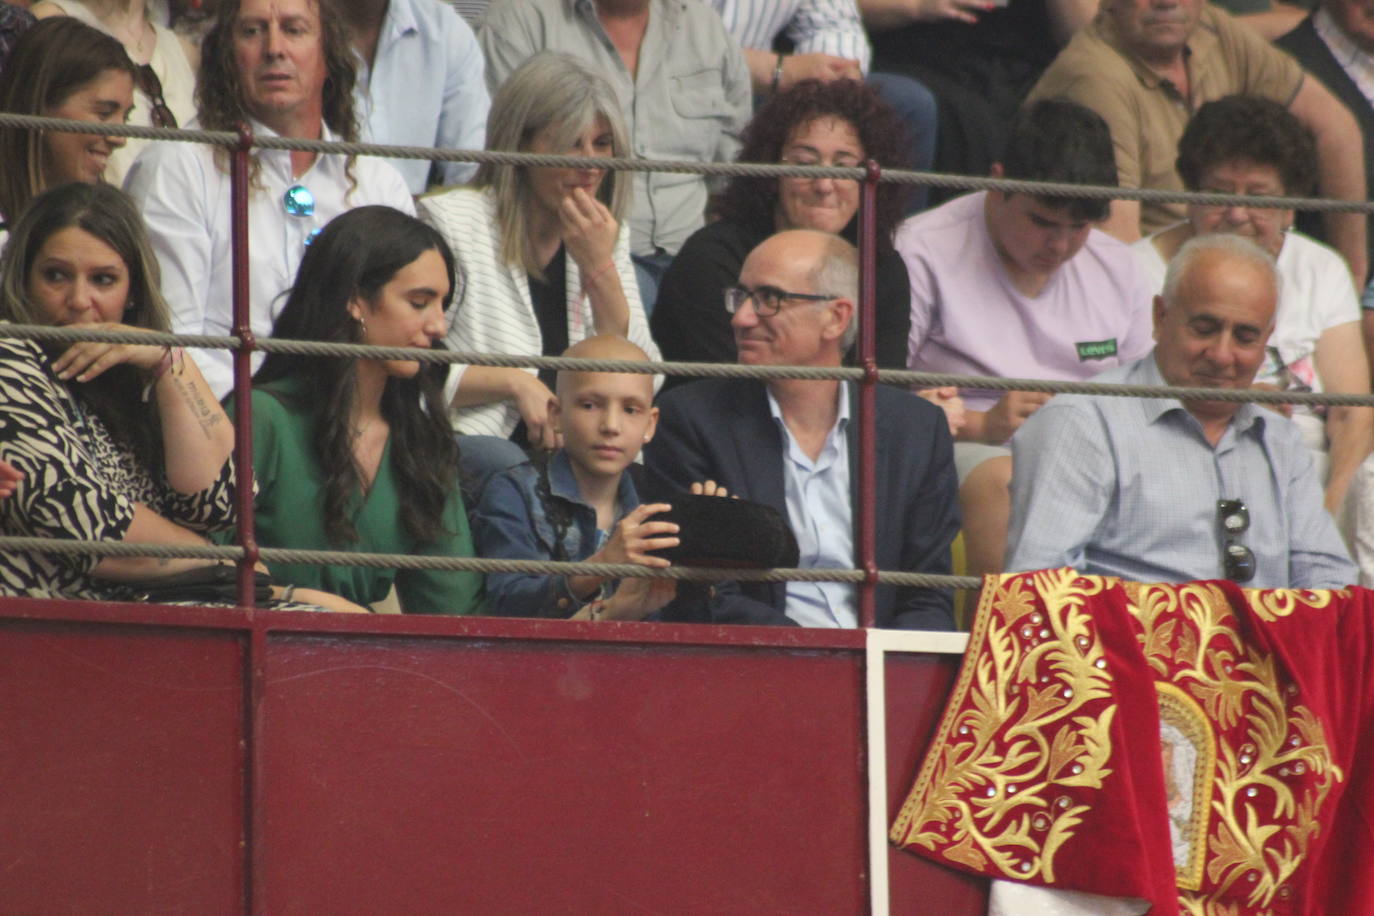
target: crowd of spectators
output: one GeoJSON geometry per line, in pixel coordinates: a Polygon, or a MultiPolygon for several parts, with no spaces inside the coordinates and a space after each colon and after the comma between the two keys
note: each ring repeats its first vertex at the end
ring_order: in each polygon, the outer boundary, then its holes
{"type": "MultiPolygon", "coordinates": [[[[1233,12],[1196,0],[252,0],[45,0],[0,4],[0,111],[117,124],[251,131],[254,136],[605,158],[916,169],[1068,184],[1365,200],[1374,152],[1374,34],[1356,0],[1324,0],[1314,13],[1264,1],[1233,12]]],[[[848,179],[738,176],[719,182],[688,172],[463,162],[254,148],[250,157],[248,298],[253,336],[502,354],[831,367],[857,362],[859,183],[848,179]]],[[[665,565],[682,544],[750,533],[694,527],[674,512],[674,493],[781,521],[801,567],[855,566],[858,423],[855,385],[817,379],[718,380],[258,353],[252,395],[257,538],[266,547],[665,565]]],[[[997,190],[967,193],[883,183],[875,207],[876,364],[953,374],[1369,394],[1374,346],[1373,238],[1364,213],[1170,204],[997,190]]],[[[1266,586],[1338,587],[1374,579],[1374,408],[1274,408],[1226,402],[878,387],[875,541],[882,570],[986,573],[1058,565],[1149,580],[1224,578],[1266,586]]],[[[230,351],[91,342],[52,346],[0,337],[0,533],[182,545],[234,538],[230,351]]],[[[228,336],[234,327],[229,154],[212,146],[0,127],[0,321],[228,336]]],[[[270,569],[275,607],[856,627],[857,587],[842,583],[675,585],[672,581],[302,565],[270,569]]],[[[0,594],[121,599],[206,563],[0,552],[0,594]]],[[[943,630],[954,625],[949,591],[883,587],[876,592],[878,626],[943,630]]]]}

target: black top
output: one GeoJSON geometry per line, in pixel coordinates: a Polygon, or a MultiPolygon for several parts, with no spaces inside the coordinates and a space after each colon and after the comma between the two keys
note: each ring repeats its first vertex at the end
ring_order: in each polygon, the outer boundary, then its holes
{"type": "MultiPolygon", "coordinates": [[[[566,296],[566,250],[561,245],[544,270],[544,281],[528,274],[528,282],[532,304],[542,341],[541,356],[560,356],[569,348],[568,322],[566,296]]],[[[510,439],[526,449],[530,447],[527,428],[523,418],[512,432],[510,439]]],[[[551,390],[555,389],[557,372],[551,369],[540,369],[537,377],[551,390]]]]}
{"type": "MultiPolygon", "coordinates": [[[[560,356],[570,347],[566,295],[566,250],[561,245],[544,270],[544,280],[540,281],[531,274],[528,279],[533,308],[539,327],[542,343],[542,356],[560,356]]],[[[551,390],[554,386],[556,372],[552,370],[539,370],[539,377],[551,390]]]]}
{"type": "MultiPolygon", "coordinates": [[[[665,360],[734,363],[738,356],[723,296],[724,289],[738,282],[739,272],[748,253],[772,232],[758,232],[732,221],[722,220],[707,225],[690,236],[664,275],[650,321],[651,332],[665,360]]],[[[910,324],[910,286],[905,266],[897,252],[890,250],[878,253],[876,285],[876,359],[881,368],[906,368],[907,346],[910,324]]],[[[693,379],[687,376],[666,377],[663,391],[693,379]]]]}

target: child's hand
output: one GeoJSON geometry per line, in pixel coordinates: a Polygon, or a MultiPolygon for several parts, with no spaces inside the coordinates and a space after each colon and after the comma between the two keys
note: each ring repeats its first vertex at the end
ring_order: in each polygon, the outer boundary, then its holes
{"type": "Polygon", "coordinates": [[[665,521],[646,521],[650,516],[670,510],[671,506],[667,504],[658,503],[641,505],[625,516],[616,526],[613,534],[606,544],[588,561],[610,563],[632,563],[653,567],[667,567],[671,565],[667,559],[649,554],[648,551],[670,548],[678,545],[680,539],[674,536],[680,530],[677,524],[665,521]]]}
{"type": "Polygon", "coordinates": [[[622,580],[614,595],[603,602],[595,619],[602,620],[641,620],[669,603],[676,595],[677,581],[672,579],[629,578],[622,580]]]}
{"type": "Polygon", "coordinates": [[[738,495],[731,496],[726,488],[712,480],[707,480],[703,482],[695,482],[691,484],[690,491],[694,495],[702,495],[709,496],[728,497],[738,499],[738,495]]]}

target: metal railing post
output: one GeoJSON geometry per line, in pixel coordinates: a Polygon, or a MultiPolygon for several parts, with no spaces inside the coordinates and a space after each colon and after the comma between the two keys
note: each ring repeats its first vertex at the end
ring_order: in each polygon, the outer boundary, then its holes
{"type": "Polygon", "coordinates": [[[860,188],[859,274],[860,288],[858,315],[858,357],[865,374],[858,387],[858,448],[859,476],[857,516],[858,546],[857,563],[867,576],[859,587],[859,620],[861,627],[875,627],[875,592],[879,570],[876,560],[876,390],[878,372],[875,355],[876,343],[875,320],[876,272],[876,198],[881,172],[879,164],[870,158],[866,163],[867,174],[860,188]]]}
{"type": "Polygon", "coordinates": [[[233,354],[235,433],[236,506],[240,546],[245,550],[238,566],[237,596],[239,606],[248,610],[254,606],[255,567],[260,557],[254,527],[253,496],[251,378],[251,359],[255,342],[251,326],[249,276],[248,198],[249,190],[249,161],[254,139],[250,125],[241,122],[238,128],[240,143],[230,151],[231,211],[232,300],[234,331],[241,341],[233,354]]]}

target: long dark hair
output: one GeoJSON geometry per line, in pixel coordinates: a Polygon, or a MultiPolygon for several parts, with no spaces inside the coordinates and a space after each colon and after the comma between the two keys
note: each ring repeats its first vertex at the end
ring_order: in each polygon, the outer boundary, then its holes
{"type": "MultiPolygon", "coordinates": [[[[114,38],[73,18],[62,16],[41,20],[26,32],[15,47],[0,77],[0,112],[42,116],[109,69],[128,73],[132,79],[136,71],[123,46],[114,38]]],[[[36,194],[47,187],[50,179],[44,172],[44,131],[5,126],[0,131],[0,207],[0,215],[13,225],[36,194]]]]}
{"type": "MultiPolygon", "coordinates": [[[[845,79],[825,83],[808,79],[772,96],[759,108],[743,133],[743,146],[736,160],[751,163],[777,163],[793,130],[818,118],[836,118],[853,126],[867,157],[886,167],[909,167],[907,129],[893,109],[866,83],[845,79]]],[[[730,180],[720,203],[721,216],[764,234],[773,233],[779,179],[738,175],[730,180]]],[[[903,215],[908,186],[885,184],[876,199],[876,239],[881,249],[891,248],[892,236],[903,215]]],[[[857,214],[842,234],[852,239],[856,230],[857,214]]]]}
{"type": "MultiPolygon", "coordinates": [[[[69,183],[46,191],[34,198],[14,227],[0,263],[0,318],[22,324],[48,324],[52,318],[28,296],[28,285],[35,258],[49,238],[65,228],[79,228],[109,246],[122,259],[130,277],[123,324],[158,331],[169,331],[169,312],[160,290],[160,271],[140,215],[131,200],[119,190],[108,184],[69,183]]],[[[69,387],[85,401],[114,436],[129,447],[146,468],[157,473],[164,466],[159,414],[154,405],[143,400],[144,374],[125,362],[112,368],[86,383],[68,382],[69,387]]],[[[53,359],[70,347],[70,343],[44,344],[44,351],[53,359]]]]}
{"type": "MultiPolygon", "coordinates": [[[[332,220],[307,249],[284,308],[274,325],[273,337],[341,343],[361,343],[360,324],[351,317],[347,305],[356,296],[372,302],[394,275],[430,249],[440,252],[450,281],[450,293],[443,303],[446,311],[457,291],[455,260],[437,230],[389,206],[367,206],[348,211],[332,220]]],[[[445,505],[458,483],[458,450],[441,392],[445,366],[423,366],[413,379],[387,378],[380,409],[391,430],[390,456],[400,498],[400,518],[406,533],[419,542],[435,541],[446,533],[442,521],[445,505]]],[[[357,362],[353,359],[271,353],[253,378],[257,385],[290,378],[304,383],[294,406],[311,412],[313,452],[325,479],[323,504],[325,531],[335,546],[356,542],[359,536],[350,518],[361,488],[361,474],[354,459],[351,417],[357,395],[357,362]]],[[[293,394],[273,392],[287,399],[293,394]]]]}

